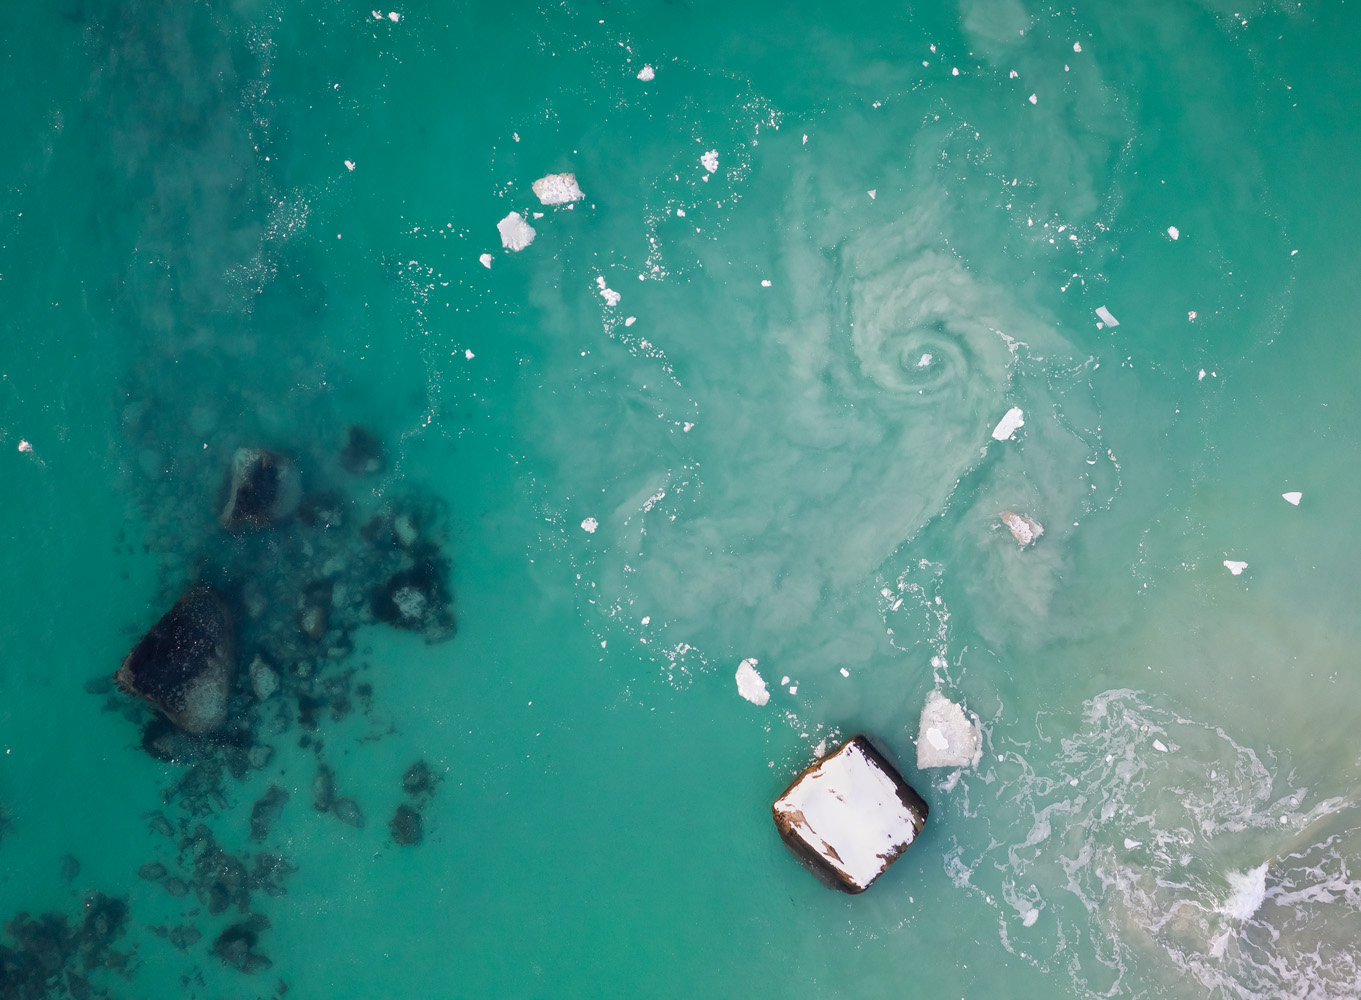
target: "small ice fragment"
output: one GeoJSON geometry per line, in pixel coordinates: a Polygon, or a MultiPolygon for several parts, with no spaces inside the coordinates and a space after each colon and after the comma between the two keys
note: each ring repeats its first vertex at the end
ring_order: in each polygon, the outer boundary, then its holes
{"type": "Polygon", "coordinates": [[[929,353],[923,353],[917,364],[917,367],[922,368],[929,367],[933,359],[933,355],[929,353]]]}
{"type": "Polygon", "coordinates": [[[686,215],[684,208],[676,208],[676,215],[679,217],[685,217],[686,215]]]}
{"type": "Polygon", "coordinates": [[[1001,441],[1011,439],[1015,431],[1024,425],[1023,410],[1018,407],[1011,407],[992,431],[992,437],[996,440],[1001,441]]]}
{"type": "Polygon", "coordinates": [[[484,267],[489,268],[492,266],[492,255],[489,253],[484,253],[479,256],[479,261],[484,267]]]}
{"type": "Polygon", "coordinates": [[[1021,547],[1031,544],[1044,533],[1044,529],[1038,522],[1027,516],[1014,513],[1010,511],[1003,511],[999,517],[1010,531],[1021,547]]]}
{"type": "Polygon", "coordinates": [[[1179,239],[1179,229],[1175,226],[1171,226],[1166,230],[1170,238],[1175,241],[1179,239]]]}
{"type": "Polygon", "coordinates": [[[953,67],[955,68],[952,68],[952,76],[957,76],[959,75],[959,71],[957,67],[953,67]]]}
{"type": "Polygon", "coordinates": [[[597,285],[600,292],[609,307],[616,306],[621,299],[621,294],[607,287],[606,281],[603,276],[597,276],[597,285]]]}
{"type": "Polygon", "coordinates": [[[624,324],[627,327],[631,327],[636,321],[636,316],[630,316],[625,319],[624,324]]]}
{"type": "Polygon", "coordinates": [[[597,519],[593,517],[588,517],[581,522],[581,528],[588,533],[593,533],[597,530],[599,523],[597,519]]]}
{"type": "Polygon", "coordinates": [[[796,695],[798,690],[797,685],[790,685],[788,689],[791,695],[796,695]]]}
{"type": "Polygon", "coordinates": [[[718,150],[712,150],[704,153],[701,158],[701,164],[710,175],[718,170],[718,150]]]}
{"type": "Polygon", "coordinates": [[[981,734],[978,728],[965,714],[961,706],[951,701],[938,691],[932,691],[927,698],[920,716],[917,746],[917,763],[919,768],[955,768],[976,766],[981,758],[982,750],[981,734]]]}
{"type": "Polygon", "coordinates": [[[1156,739],[1153,742],[1154,749],[1164,753],[1168,752],[1168,748],[1160,740],[1156,739]]]}
{"type": "Polygon", "coordinates": [[[637,79],[645,82],[652,81],[655,77],[655,69],[649,64],[645,64],[637,75],[637,79]]]}
{"type": "Polygon", "coordinates": [[[1126,849],[1133,849],[1142,846],[1142,842],[1128,838],[1124,838],[1124,845],[1126,849]]]}
{"type": "Polygon", "coordinates": [[[383,15],[380,11],[374,10],[371,13],[374,19],[381,20],[383,15]]]}
{"type": "Polygon", "coordinates": [[[877,189],[870,189],[867,193],[871,200],[876,199],[877,195],[877,189]]]}
{"type": "Polygon", "coordinates": [[[503,247],[513,252],[518,252],[532,243],[535,237],[535,231],[518,212],[511,212],[497,224],[503,247]]]}
{"type": "Polygon", "coordinates": [[[1226,560],[1222,564],[1235,576],[1239,575],[1247,568],[1248,563],[1244,561],[1226,560]]]}
{"type": "Polygon", "coordinates": [[[641,620],[641,624],[645,626],[650,624],[650,616],[644,616],[641,620]]]}
{"type": "Polygon", "coordinates": [[[1200,369],[1198,376],[1198,381],[1205,378],[1207,373],[1204,369],[1200,369]]]}
{"type": "Polygon", "coordinates": [[[1026,911],[1022,919],[1022,925],[1027,928],[1033,926],[1036,922],[1039,916],[1039,912],[1037,908],[1032,907],[1026,911]]]}
{"type": "Polygon", "coordinates": [[[1018,72],[1014,70],[1010,70],[1009,78],[1014,79],[1019,76],[1018,72]]]}
{"type": "Polygon", "coordinates": [[[769,700],[769,693],[765,682],[755,668],[758,661],[754,658],[748,658],[741,661],[735,675],[739,695],[757,706],[764,706],[769,700]]]}
{"type": "Polygon", "coordinates": [[[843,667],[840,670],[841,676],[849,678],[849,670],[843,667]]]}
{"type": "Polygon", "coordinates": [[[567,204],[584,199],[585,195],[579,186],[574,173],[548,174],[532,183],[532,189],[543,205],[552,206],[567,204]]]}
{"type": "Polygon", "coordinates": [[[474,352],[470,349],[465,349],[465,357],[467,360],[471,360],[475,358],[474,352]]]}
{"type": "Polygon", "coordinates": [[[1282,497],[1289,503],[1293,505],[1298,506],[1302,498],[1302,492],[1298,491],[1290,491],[1282,494],[1282,497]]]}
{"type": "Polygon", "coordinates": [[[357,164],[353,161],[347,159],[343,161],[345,166],[349,171],[353,171],[357,164]]]}
{"type": "Polygon", "coordinates": [[[684,422],[682,428],[683,432],[687,433],[695,426],[693,422],[684,422]]]}
{"type": "Polygon", "coordinates": [[[18,451],[22,453],[30,453],[34,450],[32,445],[28,440],[21,439],[18,445],[18,451]]]}
{"type": "Polygon", "coordinates": [[[1037,94],[1032,93],[1029,98],[1029,102],[1033,105],[1037,104],[1037,94]]]}
{"type": "Polygon", "coordinates": [[[1197,312],[1193,310],[1188,311],[1188,321],[1194,321],[1197,317],[1197,312]]]}
{"type": "Polygon", "coordinates": [[[789,685],[791,678],[786,675],[781,677],[781,685],[784,686],[789,685]]]}
{"type": "Polygon", "coordinates": [[[1096,315],[1109,327],[1115,327],[1119,325],[1118,321],[1106,307],[1103,305],[1096,308],[1096,315]]]}
{"type": "Polygon", "coordinates": [[[1265,863],[1244,873],[1232,872],[1227,873],[1231,890],[1230,894],[1218,911],[1231,919],[1246,920],[1252,917],[1260,906],[1266,896],[1266,876],[1269,864],[1265,863]]]}
{"type": "Polygon", "coordinates": [[[399,21],[401,16],[398,12],[389,12],[388,15],[389,20],[395,23],[399,21]]]}
{"type": "Polygon", "coordinates": [[[1082,49],[1080,42],[1075,42],[1073,46],[1073,51],[1076,53],[1081,53],[1082,49]]]}
{"type": "Polygon", "coordinates": [[[767,288],[772,286],[772,282],[768,279],[763,279],[761,282],[761,286],[767,288]]]}
{"type": "Polygon", "coordinates": [[[1291,256],[1297,255],[1299,251],[1297,250],[1292,250],[1291,252],[1291,256]]]}

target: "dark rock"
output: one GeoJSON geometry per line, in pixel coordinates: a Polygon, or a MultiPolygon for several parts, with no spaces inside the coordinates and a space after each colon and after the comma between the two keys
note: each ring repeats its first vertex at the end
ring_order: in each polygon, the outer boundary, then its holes
{"type": "Polygon", "coordinates": [[[330,811],[334,801],[334,772],[325,765],[320,765],[313,782],[312,788],[315,808],[320,812],[330,811]]]}
{"type": "Polygon", "coordinates": [[[343,468],[350,473],[358,476],[375,474],[382,471],[386,463],[385,449],[380,439],[364,428],[353,425],[349,430],[348,443],[342,451],[340,457],[343,468]]]}
{"type": "Polygon", "coordinates": [[[407,846],[413,846],[421,843],[423,836],[423,820],[420,812],[406,804],[401,804],[397,808],[394,818],[390,821],[389,825],[393,838],[398,845],[407,846]]]}
{"type": "Polygon", "coordinates": [[[284,806],[290,795],[277,786],[271,785],[264,796],[254,804],[250,820],[251,838],[256,841],[263,841],[281,814],[284,806]]]}
{"type": "Polygon", "coordinates": [[[157,862],[149,862],[139,867],[138,872],[139,878],[149,881],[158,881],[164,878],[167,873],[164,865],[157,862]]]}
{"type": "Polygon", "coordinates": [[[125,930],[128,917],[128,907],[125,901],[97,893],[85,900],[85,916],[81,931],[81,947],[86,953],[86,969],[92,968],[91,956],[103,953],[125,930]]]}
{"type": "Polygon", "coordinates": [[[245,973],[252,974],[268,969],[272,964],[268,958],[255,952],[260,933],[270,926],[268,919],[261,915],[253,914],[246,920],[229,926],[220,933],[212,947],[212,954],[227,964],[245,973]]]}
{"type": "Polygon", "coordinates": [[[124,692],[141,697],[165,714],[178,728],[197,736],[219,730],[225,717],[235,666],[234,633],[225,604],[210,586],[197,585],[189,589],[128,654],[113,678],[124,692]]]}
{"type": "Polygon", "coordinates": [[[176,877],[169,877],[162,883],[165,890],[174,898],[182,898],[186,896],[188,892],[188,885],[182,878],[176,877]]]}
{"type": "Polygon", "coordinates": [[[88,693],[98,695],[109,694],[113,689],[113,685],[109,677],[105,676],[100,676],[86,681],[84,685],[84,690],[88,693]]]}
{"type": "Polygon", "coordinates": [[[192,925],[181,925],[169,930],[168,939],[173,946],[179,950],[186,950],[198,942],[201,938],[201,932],[192,925]]]}
{"type": "Polygon", "coordinates": [[[372,591],[370,602],[371,610],[375,618],[401,628],[422,632],[432,641],[450,638],[454,633],[455,625],[447,584],[448,564],[433,544],[421,542],[413,546],[411,557],[412,565],[395,573],[383,584],[372,591]]]}
{"type": "Polygon", "coordinates": [[[164,815],[158,812],[153,812],[148,817],[148,824],[150,829],[154,832],[159,833],[167,837],[173,836],[173,828],[164,815]]]}
{"type": "Polygon", "coordinates": [[[364,816],[357,803],[349,798],[342,798],[334,801],[331,810],[341,821],[355,828],[362,828],[365,824],[364,816]]]}
{"type": "Polygon", "coordinates": [[[301,485],[296,468],[290,460],[263,449],[253,448],[239,448],[234,454],[228,482],[227,499],[220,518],[221,525],[229,531],[248,531],[265,529],[293,514],[301,501],[301,485]]]}
{"type": "Polygon", "coordinates": [[[435,773],[429,766],[426,761],[422,759],[414,763],[404,774],[402,780],[402,787],[405,793],[411,796],[431,796],[439,782],[443,780],[443,776],[435,773]]]}

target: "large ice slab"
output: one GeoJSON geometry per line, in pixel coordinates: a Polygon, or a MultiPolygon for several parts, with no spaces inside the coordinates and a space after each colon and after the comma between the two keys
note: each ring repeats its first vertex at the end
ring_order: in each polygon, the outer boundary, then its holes
{"type": "Polygon", "coordinates": [[[1018,407],[1011,407],[992,431],[992,437],[996,440],[1001,441],[1010,439],[1016,430],[1025,424],[1023,410],[1018,407]]]}
{"type": "Polygon", "coordinates": [[[553,206],[568,204],[586,198],[573,173],[560,173],[547,175],[533,182],[532,190],[544,206],[553,206]]]}
{"type": "Polygon", "coordinates": [[[915,840],[924,827],[928,814],[928,806],[864,735],[859,734],[800,774],[772,807],[775,824],[786,845],[821,881],[850,894],[865,891],[915,840]]]}
{"type": "Polygon", "coordinates": [[[948,699],[938,691],[932,691],[926,701],[921,715],[917,745],[918,768],[951,768],[976,766],[981,758],[982,747],[980,730],[965,714],[962,708],[948,699]]]}
{"type": "Polygon", "coordinates": [[[536,234],[534,230],[519,213],[511,212],[497,224],[503,247],[513,252],[518,252],[532,243],[536,234]]]}

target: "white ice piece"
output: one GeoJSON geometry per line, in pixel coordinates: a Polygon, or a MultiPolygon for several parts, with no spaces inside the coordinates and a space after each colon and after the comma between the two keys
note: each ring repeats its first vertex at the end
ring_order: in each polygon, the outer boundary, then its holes
{"type": "Polygon", "coordinates": [[[1222,564],[1235,576],[1239,575],[1247,568],[1248,563],[1244,561],[1226,560],[1222,564]]]}
{"type": "Polygon", "coordinates": [[[1179,230],[1176,226],[1171,226],[1167,228],[1167,233],[1171,239],[1175,241],[1178,240],[1180,235],[1179,230]]]}
{"type": "Polygon", "coordinates": [[[976,766],[981,758],[982,750],[981,734],[978,726],[969,720],[961,707],[948,699],[938,691],[931,691],[921,712],[917,749],[918,768],[958,768],[976,766]]]}
{"type": "Polygon", "coordinates": [[[1154,748],[1160,752],[1165,753],[1169,752],[1168,747],[1158,739],[1154,739],[1153,744],[1154,748]]]}
{"type": "Polygon", "coordinates": [[[599,523],[597,519],[593,517],[588,517],[581,522],[581,528],[588,533],[593,533],[597,530],[599,523]]]}
{"type": "Polygon", "coordinates": [[[1033,105],[1037,104],[1037,94],[1032,93],[1029,98],[1029,102],[1033,105]]]}
{"type": "Polygon", "coordinates": [[[767,288],[772,286],[771,280],[767,279],[763,279],[761,282],[761,286],[767,288]]]}
{"type": "Polygon", "coordinates": [[[25,439],[21,439],[18,444],[17,450],[22,453],[33,453],[33,447],[31,443],[25,439]]]}
{"type": "Polygon", "coordinates": [[[929,367],[933,360],[933,355],[930,353],[923,353],[917,363],[916,367],[921,368],[929,367]]]}
{"type": "Polygon", "coordinates": [[[1044,533],[1043,527],[1035,520],[1027,516],[1004,510],[999,517],[1022,548],[1033,543],[1044,533]]]}
{"type": "Polygon", "coordinates": [[[401,16],[398,12],[389,12],[388,15],[389,20],[395,23],[399,21],[401,16]]]}
{"type": "Polygon", "coordinates": [[[574,173],[560,173],[547,175],[533,182],[532,189],[543,205],[550,206],[568,204],[585,198],[584,193],[579,186],[574,173]]]}
{"type": "Polygon", "coordinates": [[[518,252],[532,243],[535,237],[535,231],[518,212],[511,212],[497,224],[503,247],[513,252],[518,252]]]}
{"type": "Polygon", "coordinates": [[[483,253],[478,258],[480,263],[486,268],[490,268],[492,264],[492,255],[489,253],[483,253]]]}
{"type": "Polygon", "coordinates": [[[597,276],[597,282],[598,290],[608,306],[612,307],[618,304],[622,297],[621,294],[609,288],[603,276],[597,276]]]}
{"type": "Polygon", "coordinates": [[[625,327],[631,327],[636,321],[636,316],[630,316],[625,319],[624,323],[625,327]]]}
{"type": "Polygon", "coordinates": [[[1292,492],[1283,493],[1282,496],[1287,502],[1293,505],[1298,506],[1302,498],[1302,492],[1296,491],[1290,491],[1292,492]]]}
{"type": "Polygon", "coordinates": [[[652,81],[655,77],[655,69],[649,64],[645,64],[637,75],[637,79],[645,82],[652,81]]]}
{"type": "Polygon", "coordinates": [[[1108,327],[1116,327],[1120,323],[1106,307],[1103,305],[1096,308],[1095,312],[1099,319],[1108,327]]]}
{"type": "Polygon", "coordinates": [[[755,668],[758,662],[755,658],[748,658],[741,661],[735,674],[738,692],[743,698],[759,706],[764,706],[769,700],[770,695],[765,682],[755,668]]]}
{"type": "Polygon", "coordinates": [[[719,162],[717,150],[712,150],[704,153],[701,157],[701,163],[707,172],[711,174],[717,171],[719,162]]]}
{"type": "Polygon", "coordinates": [[[774,804],[774,812],[782,824],[828,866],[842,876],[854,891],[862,890],[875,880],[915,839],[925,822],[925,816],[915,812],[900,798],[897,780],[864,752],[857,737],[808,771],[774,804]]]}
{"type": "Polygon", "coordinates": [[[1073,46],[1073,51],[1076,53],[1081,53],[1082,49],[1080,42],[1075,42],[1073,46]]]}
{"type": "Polygon", "coordinates": [[[877,189],[872,189],[867,191],[868,195],[871,200],[875,200],[877,196],[877,189]]]}
{"type": "Polygon", "coordinates": [[[345,166],[349,171],[353,171],[356,167],[356,163],[353,161],[347,159],[343,161],[345,166]]]}
{"type": "Polygon", "coordinates": [[[1015,431],[1024,425],[1024,417],[1023,410],[1018,407],[1011,407],[992,431],[992,437],[996,440],[1001,441],[1011,439],[1015,431]]]}

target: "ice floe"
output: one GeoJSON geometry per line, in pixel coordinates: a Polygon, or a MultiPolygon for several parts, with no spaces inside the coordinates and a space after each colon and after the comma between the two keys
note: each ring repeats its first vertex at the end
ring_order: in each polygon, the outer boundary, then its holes
{"type": "Polygon", "coordinates": [[[652,81],[655,77],[655,69],[649,64],[645,64],[641,70],[637,73],[637,79],[645,82],[652,81]]]}
{"type": "Polygon", "coordinates": [[[975,767],[981,758],[982,746],[980,729],[965,714],[961,706],[951,701],[938,691],[931,691],[921,712],[917,742],[917,761],[919,769],[975,767]]]}
{"type": "Polygon", "coordinates": [[[1302,498],[1302,492],[1296,491],[1282,493],[1282,498],[1292,505],[1298,506],[1302,498]]]}
{"type": "Polygon", "coordinates": [[[1103,305],[1096,308],[1095,312],[1099,319],[1108,327],[1115,327],[1119,325],[1119,322],[1107,308],[1103,305]]]}
{"type": "Polygon", "coordinates": [[[579,186],[574,173],[561,173],[547,175],[533,182],[532,189],[543,205],[552,206],[568,204],[585,198],[584,193],[579,186]]]}
{"type": "Polygon", "coordinates": [[[996,440],[1001,441],[1011,439],[1015,431],[1024,425],[1024,417],[1023,410],[1018,407],[1011,407],[992,431],[992,437],[996,440]]]}
{"type": "Polygon", "coordinates": [[[1247,568],[1248,563],[1244,561],[1230,560],[1224,560],[1223,565],[1229,570],[1232,575],[1236,576],[1240,575],[1247,568]]]}
{"type": "Polygon", "coordinates": [[[719,162],[718,150],[711,150],[704,153],[701,157],[701,163],[707,172],[711,174],[717,171],[719,162]]]}
{"type": "Polygon", "coordinates": [[[593,517],[586,517],[581,523],[581,528],[588,533],[593,533],[597,530],[599,523],[597,519],[593,517]]]}
{"type": "Polygon", "coordinates": [[[492,254],[483,252],[479,257],[479,261],[485,268],[490,268],[492,264],[492,254]]]}
{"type": "Polygon", "coordinates": [[[740,696],[758,706],[764,706],[769,700],[770,695],[765,682],[756,669],[758,661],[753,658],[748,658],[741,661],[735,675],[738,692],[740,696]]]}
{"type": "Polygon", "coordinates": [[[503,247],[513,252],[518,252],[531,244],[536,236],[535,231],[518,212],[511,212],[497,224],[503,247]]]}

